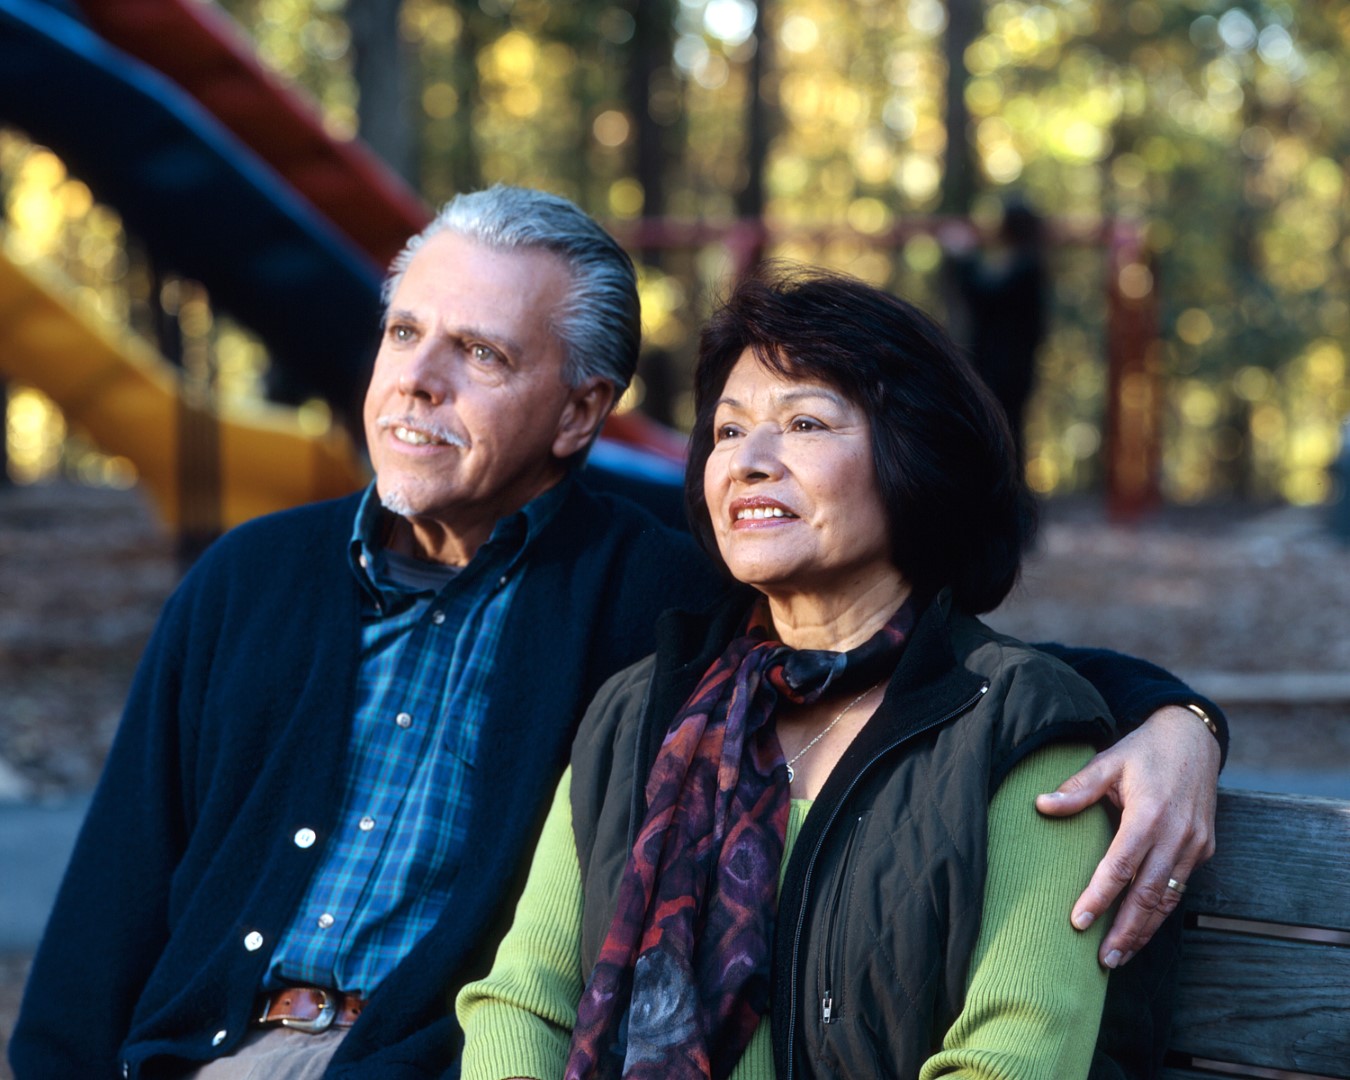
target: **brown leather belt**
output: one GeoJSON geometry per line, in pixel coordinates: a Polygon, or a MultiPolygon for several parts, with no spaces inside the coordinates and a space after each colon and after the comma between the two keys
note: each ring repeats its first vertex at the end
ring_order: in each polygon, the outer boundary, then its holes
{"type": "Polygon", "coordinates": [[[355,994],[343,994],[316,987],[289,987],[263,995],[260,999],[254,1022],[259,1025],[277,1023],[290,1029],[313,1033],[321,1032],[332,1026],[349,1027],[355,1023],[364,1005],[364,999],[355,994]]]}

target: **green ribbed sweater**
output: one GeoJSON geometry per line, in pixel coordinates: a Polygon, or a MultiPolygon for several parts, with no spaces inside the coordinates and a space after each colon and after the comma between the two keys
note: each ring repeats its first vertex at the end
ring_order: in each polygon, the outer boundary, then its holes
{"type": "MultiPolygon", "coordinates": [[[[1088,747],[1057,744],[1033,754],[1011,772],[991,802],[989,813],[989,864],[980,935],[973,958],[964,1008],[944,1040],[943,1048],[927,1061],[918,1080],[949,1077],[989,1080],[1066,1080],[1087,1075],[1102,1011],[1107,976],[1095,959],[1106,918],[1081,934],[1070,927],[1069,911],[1111,838],[1107,815],[1098,807],[1070,819],[1045,819],[1034,810],[1034,796],[1053,789],[1092,755],[1088,747]]],[[[584,979],[578,959],[584,897],[572,829],[569,768],[559,784],[511,930],[502,941],[490,975],[461,989],[455,1005],[465,1038],[461,1080],[503,1080],[510,1077],[556,1080],[563,1071],[584,979]]],[[[774,1080],[769,1024],[762,1021],[730,1080],[774,1080]]],[[[788,828],[784,868],[811,803],[793,800],[788,828]]]]}

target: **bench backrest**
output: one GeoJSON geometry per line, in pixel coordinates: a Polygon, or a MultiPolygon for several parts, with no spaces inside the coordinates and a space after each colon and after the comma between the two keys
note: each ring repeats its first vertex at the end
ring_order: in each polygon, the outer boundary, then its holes
{"type": "Polygon", "coordinates": [[[1238,791],[1220,791],[1216,829],[1217,855],[1191,877],[1186,898],[1186,927],[1177,1006],[1166,1080],[1198,1080],[1203,1077],[1304,1075],[1350,1079],[1350,801],[1238,791]]]}

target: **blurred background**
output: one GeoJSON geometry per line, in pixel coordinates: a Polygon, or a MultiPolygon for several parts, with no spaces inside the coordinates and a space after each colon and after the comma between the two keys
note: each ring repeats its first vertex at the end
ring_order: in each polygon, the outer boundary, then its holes
{"type": "Polygon", "coordinates": [[[1225,782],[1349,796],[1350,449],[1343,446],[1350,333],[1350,7],[1332,0],[570,0],[0,0],[0,728],[0,1043],[84,797],[96,779],[135,661],[160,605],[190,559],[222,529],[261,512],[353,489],[365,480],[357,405],[372,354],[383,267],[445,197],[497,181],[569,195],[613,231],[639,262],[646,352],[596,463],[626,476],[667,478],[677,470],[697,328],[728,281],[768,257],[828,264],[905,295],[942,318],[981,363],[982,326],[1028,342],[1019,393],[1025,467],[1047,521],[1021,590],[992,621],[1021,636],[1117,646],[1171,665],[1229,708],[1236,740],[1225,782]],[[1001,227],[1009,206],[1033,212],[1034,244],[1001,227]]]}
{"type": "MultiPolygon", "coordinates": [[[[251,268],[215,241],[210,259],[187,260],[147,217],[178,215],[168,178],[157,185],[158,206],[116,205],[146,199],[125,176],[177,164],[146,135],[131,140],[156,162],[97,158],[85,176],[70,161],[116,145],[107,125],[144,129],[169,109],[197,105],[200,136],[234,167],[314,212],[316,180],[296,192],[268,126],[282,108],[260,91],[251,100],[222,52],[246,50],[257,74],[307,98],[322,132],[343,144],[359,135],[407,188],[379,238],[348,254],[379,271],[424,206],[493,181],[540,186],[570,196],[619,234],[642,263],[647,360],[629,404],[678,427],[688,420],[687,375],[694,333],[725,276],[764,255],[829,263],[944,313],[938,224],[944,215],[970,220],[990,235],[1009,192],[1046,213],[1053,309],[1028,418],[1028,478],[1044,496],[1098,490],[1104,482],[1112,304],[1142,304],[1142,375],[1126,392],[1158,445],[1157,489],[1172,503],[1235,496],[1313,505],[1331,497],[1327,472],[1350,401],[1344,352],[1350,320],[1345,154],[1350,134],[1345,68],[1350,12],[1332,0],[1226,3],[1222,0],[826,2],[822,0],[581,0],[561,5],[532,0],[265,0],[6,3],[5,12],[63,11],[100,31],[105,48],[86,60],[67,52],[30,82],[13,73],[0,112],[0,169],[7,261],[60,280],[64,298],[108,329],[137,331],[219,402],[291,398],[309,432],[328,422],[333,389],[302,377],[316,366],[249,321],[268,283],[192,280],[181,263],[223,279],[251,268]],[[145,93],[102,109],[98,133],[82,89],[101,90],[88,70],[104,61],[145,93]],[[23,97],[63,97],[68,117],[53,102],[22,104],[23,97]],[[156,85],[151,61],[172,70],[156,85]]],[[[65,421],[37,366],[5,362],[11,380],[6,439],[9,477],[24,484],[59,475],[125,487],[145,465],[93,444],[65,421]]],[[[182,209],[197,231],[252,236],[245,200],[182,209]]],[[[65,31],[55,18],[10,26],[15,51],[65,31]]],[[[287,312],[286,320],[311,325],[332,317],[331,310],[287,312]]],[[[369,338],[348,345],[355,357],[324,360],[359,367],[369,338]]],[[[371,203],[392,189],[388,175],[367,191],[371,203]]],[[[351,230],[352,221],[327,219],[328,232],[351,230]]]]}

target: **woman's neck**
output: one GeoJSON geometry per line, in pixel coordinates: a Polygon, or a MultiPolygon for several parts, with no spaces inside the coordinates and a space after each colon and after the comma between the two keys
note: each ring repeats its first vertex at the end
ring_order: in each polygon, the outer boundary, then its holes
{"type": "Polygon", "coordinates": [[[911,593],[911,587],[897,572],[896,576],[877,580],[860,589],[845,592],[835,591],[826,594],[768,592],[767,596],[774,626],[781,641],[795,649],[822,649],[839,652],[857,647],[873,636],[890,618],[911,593]]]}

